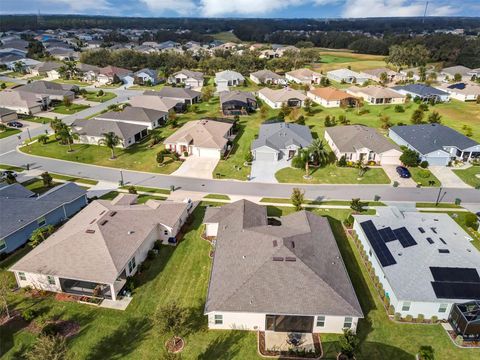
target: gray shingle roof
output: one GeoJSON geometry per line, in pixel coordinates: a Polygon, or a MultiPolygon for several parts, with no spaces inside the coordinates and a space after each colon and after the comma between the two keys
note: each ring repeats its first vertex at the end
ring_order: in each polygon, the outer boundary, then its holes
{"type": "Polygon", "coordinates": [[[264,81],[268,79],[278,79],[276,80],[285,79],[284,77],[270,70],[264,69],[266,70],[260,70],[252,73],[249,75],[252,75],[261,81],[264,81]]]}
{"type": "Polygon", "coordinates": [[[102,136],[106,133],[113,132],[122,139],[127,139],[142,131],[147,129],[147,126],[106,120],[94,119],[81,119],[75,120],[72,124],[74,131],[80,135],[98,136],[102,136]]]}
{"type": "Polygon", "coordinates": [[[192,99],[200,96],[201,94],[200,92],[185,88],[178,87],[174,87],[165,86],[161,90],[157,91],[145,91],[143,95],[154,95],[167,98],[173,98],[192,99]]]}
{"type": "Polygon", "coordinates": [[[313,139],[308,127],[303,125],[278,122],[279,123],[263,124],[261,125],[258,138],[252,144],[252,149],[256,149],[262,146],[267,146],[276,150],[285,149],[287,145],[293,142],[301,147],[308,147],[311,143],[313,139]]]}
{"type": "Polygon", "coordinates": [[[113,111],[101,114],[96,117],[98,119],[104,119],[123,120],[143,122],[152,122],[157,120],[167,115],[167,112],[151,109],[139,107],[126,106],[123,111],[113,111]]]}
{"type": "Polygon", "coordinates": [[[68,96],[72,96],[75,94],[72,90],[76,86],[65,84],[60,84],[48,81],[39,80],[41,81],[37,81],[27,84],[23,85],[14,89],[14,90],[19,91],[30,92],[35,94],[50,95],[68,96]]]}
{"type": "Polygon", "coordinates": [[[219,311],[226,311],[302,315],[314,315],[318,314],[363,317],[362,311],[347,273],[334,237],[327,219],[305,211],[297,212],[281,218],[282,226],[268,226],[266,208],[244,200],[223,206],[209,221],[219,221],[219,228],[216,242],[215,253],[205,310],[206,312],[219,311]],[[273,257],[295,258],[295,261],[273,261],[273,257]]]}
{"type": "Polygon", "coordinates": [[[435,96],[444,96],[449,94],[445,92],[429,86],[421,84],[407,84],[409,85],[391,87],[394,90],[403,90],[418,95],[422,97],[435,96]]]}
{"type": "Polygon", "coordinates": [[[256,102],[255,96],[250,92],[234,91],[224,91],[219,94],[220,96],[220,103],[222,104],[226,102],[235,101],[244,103],[248,103],[249,100],[255,102],[256,102]]]}
{"type": "Polygon", "coordinates": [[[442,149],[446,146],[454,146],[460,149],[466,149],[478,145],[477,142],[450,128],[439,124],[430,124],[426,125],[395,126],[390,129],[422,154],[427,154],[442,149]]]}
{"type": "Polygon", "coordinates": [[[0,197],[9,198],[27,198],[31,197],[35,195],[35,193],[26,188],[20,184],[19,183],[15,183],[13,184],[7,185],[1,188],[0,189],[0,197]]]}

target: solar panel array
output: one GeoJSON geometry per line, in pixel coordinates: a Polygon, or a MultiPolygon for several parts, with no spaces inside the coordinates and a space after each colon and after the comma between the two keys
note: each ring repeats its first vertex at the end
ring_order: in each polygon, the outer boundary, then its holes
{"type": "Polygon", "coordinates": [[[416,245],[418,244],[405,227],[400,227],[402,228],[394,229],[393,231],[399,241],[404,248],[416,245]]]}
{"type": "Polygon", "coordinates": [[[438,298],[453,299],[476,299],[480,298],[480,276],[475,268],[464,268],[442,267],[430,267],[430,270],[435,281],[431,282],[433,290],[438,298]]]}
{"type": "Polygon", "coordinates": [[[368,220],[360,224],[378,259],[383,267],[389,266],[397,263],[394,258],[380,234],[371,220],[368,220]]]}
{"type": "Polygon", "coordinates": [[[389,227],[378,230],[378,231],[384,242],[388,242],[396,240],[396,237],[394,233],[390,227],[389,227]]]}

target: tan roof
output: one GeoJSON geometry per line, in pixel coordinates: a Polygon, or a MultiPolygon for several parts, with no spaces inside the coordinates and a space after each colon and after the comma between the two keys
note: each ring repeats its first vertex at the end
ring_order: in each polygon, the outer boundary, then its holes
{"type": "Polygon", "coordinates": [[[276,102],[285,102],[289,100],[294,98],[303,101],[308,97],[301,91],[287,87],[277,90],[268,88],[264,88],[259,91],[259,94],[261,94],[271,101],[276,102]]]}
{"type": "MultiPolygon", "coordinates": [[[[186,209],[187,204],[181,203],[149,200],[146,204],[138,204],[132,205],[119,201],[95,200],[76,215],[55,233],[12,266],[11,270],[58,276],[74,279],[109,284],[114,282],[127,263],[140,246],[150,234],[160,224],[170,227],[174,227],[186,209]]],[[[127,195],[130,203],[131,196],[127,195]]]]}
{"type": "Polygon", "coordinates": [[[364,94],[371,97],[376,98],[405,98],[405,95],[399,93],[389,88],[379,86],[375,86],[371,86],[363,87],[352,86],[347,89],[348,92],[354,94],[364,94]]]}
{"type": "Polygon", "coordinates": [[[3,90],[0,95],[0,106],[7,108],[12,107],[25,107],[29,108],[37,106],[41,104],[41,97],[33,93],[16,90],[3,90]]]}
{"type": "Polygon", "coordinates": [[[223,149],[227,142],[226,135],[234,124],[217,121],[204,119],[202,120],[192,121],[188,122],[173,134],[167,138],[164,142],[169,143],[185,142],[190,143],[198,147],[219,149],[223,149]]]}
{"type": "Polygon", "coordinates": [[[309,93],[311,93],[321,98],[329,101],[336,100],[341,100],[353,97],[351,95],[343,91],[331,87],[327,87],[325,88],[315,88],[311,90],[309,90],[309,93]]]}
{"type": "Polygon", "coordinates": [[[315,77],[319,77],[323,76],[319,73],[318,73],[306,68],[301,68],[303,69],[298,69],[285,73],[293,77],[300,79],[310,79],[315,76],[315,77]]]}
{"type": "Polygon", "coordinates": [[[397,75],[398,73],[390,69],[383,67],[384,68],[380,68],[364,70],[363,73],[377,77],[381,77],[379,76],[383,73],[385,73],[388,75],[397,75]]]}
{"type": "Polygon", "coordinates": [[[168,98],[163,98],[156,95],[139,95],[131,98],[129,102],[132,107],[141,107],[161,111],[168,112],[175,107],[178,101],[174,99],[168,98]]]}

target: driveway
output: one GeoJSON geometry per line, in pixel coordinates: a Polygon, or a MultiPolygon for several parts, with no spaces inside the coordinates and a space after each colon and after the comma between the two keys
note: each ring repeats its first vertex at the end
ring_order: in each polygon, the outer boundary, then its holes
{"type": "Polygon", "coordinates": [[[400,187],[416,187],[416,183],[414,182],[412,178],[401,178],[396,171],[396,169],[397,165],[383,165],[382,167],[386,173],[389,178],[390,178],[392,182],[396,181],[398,182],[400,187]]]}
{"type": "Polygon", "coordinates": [[[429,170],[436,176],[441,183],[443,187],[458,188],[472,188],[463,182],[459,177],[455,175],[451,168],[443,166],[429,166],[429,170]]]}
{"type": "Polygon", "coordinates": [[[274,183],[278,183],[275,177],[275,173],[279,170],[290,166],[290,161],[282,159],[278,161],[256,160],[252,162],[250,178],[250,182],[274,183]]]}
{"type": "Polygon", "coordinates": [[[219,158],[205,157],[195,156],[191,155],[182,164],[172,175],[187,177],[201,178],[208,179],[213,179],[213,172],[219,161],[219,158]]]}

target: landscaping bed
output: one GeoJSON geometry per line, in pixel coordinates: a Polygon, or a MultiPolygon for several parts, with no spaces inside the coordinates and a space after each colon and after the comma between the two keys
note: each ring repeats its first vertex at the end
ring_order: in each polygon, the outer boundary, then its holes
{"type": "Polygon", "coordinates": [[[274,351],[270,349],[266,349],[265,332],[261,331],[262,332],[258,332],[258,349],[260,354],[265,357],[278,357],[282,359],[300,359],[305,358],[314,359],[318,359],[322,357],[322,348],[320,342],[320,338],[318,334],[312,334],[314,345],[315,351],[307,351],[300,349],[291,349],[287,351],[274,351]]]}

